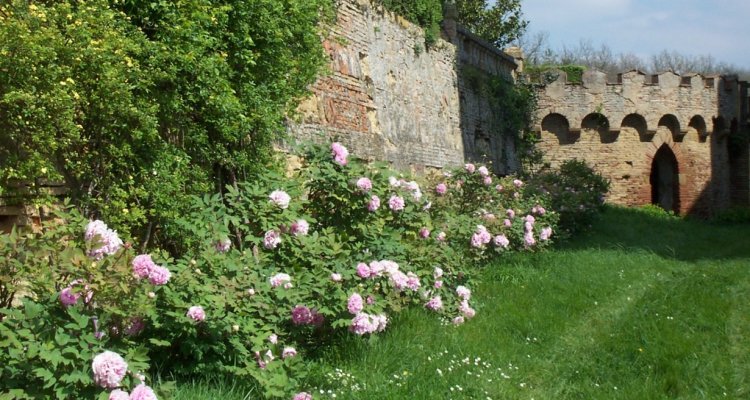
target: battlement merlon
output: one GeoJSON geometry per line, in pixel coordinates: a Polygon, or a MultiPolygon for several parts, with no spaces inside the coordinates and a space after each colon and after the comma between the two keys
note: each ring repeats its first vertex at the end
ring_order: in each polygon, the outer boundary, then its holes
{"type": "Polygon", "coordinates": [[[744,106],[735,100],[739,97],[737,92],[748,86],[746,82],[741,82],[736,75],[714,75],[706,76],[695,73],[676,74],[670,70],[651,75],[638,70],[627,71],[617,75],[616,81],[610,81],[604,72],[593,70],[584,71],[580,83],[569,83],[565,71],[552,69],[547,76],[551,80],[537,87],[539,99],[536,129],[541,132],[543,119],[550,114],[564,115],[570,131],[580,131],[584,119],[592,114],[598,114],[606,119],[611,132],[619,131],[625,118],[633,114],[641,116],[645,119],[649,132],[654,132],[667,114],[675,117],[678,135],[686,134],[691,124],[695,124],[696,117],[706,122],[706,134],[721,131],[721,126],[714,126],[714,121],[720,119],[731,121],[741,115],[744,106]]]}

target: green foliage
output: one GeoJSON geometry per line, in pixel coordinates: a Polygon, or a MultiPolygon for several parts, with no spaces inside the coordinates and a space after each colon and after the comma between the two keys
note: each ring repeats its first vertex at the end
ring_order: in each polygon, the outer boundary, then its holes
{"type": "MultiPolygon", "coordinates": [[[[147,373],[148,359],[145,347],[135,336],[126,333],[135,320],[147,320],[155,316],[155,303],[147,293],[160,293],[161,287],[135,278],[131,269],[132,251],[128,247],[98,261],[87,256],[87,251],[100,245],[95,241],[83,241],[86,220],[76,211],[56,213],[56,219],[46,224],[41,233],[15,231],[0,241],[0,268],[5,276],[0,291],[5,297],[0,313],[0,340],[5,351],[0,354],[0,370],[4,379],[0,382],[0,394],[10,395],[15,398],[93,398],[103,390],[95,386],[92,377],[91,365],[93,357],[105,350],[114,351],[124,356],[132,373],[147,373]],[[74,304],[66,306],[62,301],[62,292],[66,290],[75,298],[74,304]],[[8,297],[20,305],[14,306],[8,301],[8,297]]],[[[138,382],[133,374],[122,383],[124,387],[133,386],[138,382]]]]}
{"type": "Polygon", "coordinates": [[[434,315],[459,324],[474,316],[469,290],[473,268],[480,262],[513,250],[536,251],[550,245],[558,213],[544,210],[548,198],[527,188],[520,180],[493,177],[485,166],[470,165],[434,178],[446,187],[425,190],[416,182],[383,164],[366,164],[352,157],[337,143],[330,148],[310,145],[303,150],[303,162],[299,170],[284,172],[283,163],[258,174],[254,180],[227,187],[223,194],[192,196],[186,213],[168,226],[184,233],[175,260],[155,252],[153,258],[168,265],[168,282],[157,282],[152,274],[159,266],[148,267],[148,280],[142,275],[143,255],[136,256],[129,242],[104,253],[96,250],[115,243],[109,233],[89,234],[100,221],[90,223],[76,210],[60,212],[37,233],[15,231],[0,241],[0,270],[6,275],[1,282],[3,343],[11,350],[0,358],[4,378],[0,392],[29,397],[91,397],[101,391],[92,384],[91,358],[107,349],[123,355],[130,366],[131,376],[121,384],[126,389],[136,383],[137,374],[146,373],[149,360],[158,370],[181,379],[196,376],[222,376],[245,380],[261,388],[267,398],[287,398],[304,387],[308,372],[302,358],[327,346],[337,330],[371,338],[384,329],[390,319],[409,306],[425,307],[434,315]],[[202,308],[205,318],[194,310],[202,308]]]}
{"type": "Polygon", "coordinates": [[[526,29],[529,22],[523,19],[520,0],[501,0],[493,1],[491,6],[488,0],[456,0],[456,5],[460,24],[498,48],[502,49],[510,43],[520,37],[526,29]]]}
{"type": "Polygon", "coordinates": [[[144,243],[155,237],[162,243],[179,234],[161,225],[183,213],[187,195],[211,191],[248,178],[269,160],[271,143],[284,132],[283,121],[326,62],[319,37],[321,23],[333,14],[330,0],[300,0],[155,2],[134,0],[37,2],[14,0],[0,5],[0,192],[28,197],[24,185],[29,185],[32,199],[45,195],[40,186],[44,181],[64,181],[86,214],[103,217],[127,237],[138,236],[144,243]]]}
{"type": "Polygon", "coordinates": [[[560,214],[559,224],[561,231],[571,234],[582,230],[586,230],[601,211],[605,197],[609,189],[609,182],[590,167],[583,160],[565,160],[557,170],[544,170],[532,177],[532,186],[535,191],[549,196],[551,207],[560,214]]]}
{"type": "Polygon", "coordinates": [[[559,70],[566,73],[568,83],[577,84],[582,84],[582,76],[587,68],[581,65],[530,65],[525,67],[524,73],[529,81],[546,84],[558,78],[554,71],[559,70]]]}
{"type": "MultiPolygon", "coordinates": [[[[458,13],[458,22],[482,38],[501,49],[523,34],[528,24],[522,17],[520,0],[498,0],[491,6],[487,0],[459,0],[455,2],[458,13]]],[[[385,8],[400,15],[425,29],[425,41],[428,48],[440,37],[440,24],[443,19],[443,2],[439,0],[378,0],[385,8]]]]}
{"type": "Polygon", "coordinates": [[[552,243],[551,235],[557,229],[558,213],[552,209],[548,210],[544,207],[549,204],[549,199],[539,191],[529,187],[526,183],[514,177],[497,178],[490,175],[485,175],[486,167],[468,164],[462,169],[457,169],[440,176],[433,176],[431,180],[436,191],[441,184],[447,188],[445,194],[436,197],[431,210],[434,227],[443,229],[451,237],[459,236],[465,240],[452,239],[448,242],[457,254],[465,254],[464,257],[480,260],[495,257],[510,250],[521,251],[529,251],[542,250],[552,243]],[[492,242],[478,246],[475,240],[481,230],[480,226],[491,232],[492,242]],[[499,244],[500,236],[508,240],[506,245],[499,244]],[[545,237],[541,234],[544,230],[548,230],[545,237]]]}
{"type": "Polygon", "coordinates": [[[440,36],[440,23],[443,18],[442,0],[379,0],[377,1],[390,11],[402,16],[408,20],[422,27],[425,31],[425,43],[428,47],[435,43],[440,36]]]}
{"type": "Polygon", "coordinates": [[[666,210],[658,205],[652,204],[638,206],[638,210],[651,217],[661,219],[666,221],[667,220],[679,219],[679,217],[674,211],[670,210],[666,210]]]}
{"type": "MultiPolygon", "coordinates": [[[[420,185],[383,164],[365,164],[351,157],[344,166],[332,160],[331,149],[310,145],[303,150],[303,165],[289,175],[270,169],[251,182],[238,184],[222,195],[195,197],[188,213],[174,224],[185,233],[184,255],[174,262],[174,279],[159,298],[160,313],[150,334],[169,345],[167,350],[153,347],[151,353],[157,368],[186,376],[227,374],[256,381],[268,397],[286,396],[303,386],[307,370],[298,357],[282,357],[283,349],[293,347],[303,356],[329,344],[333,331],[352,327],[354,315],[348,309],[348,299],[355,293],[373,301],[363,305],[365,314],[393,316],[409,305],[424,306],[423,290],[430,297],[440,296],[444,305],[436,314],[452,319],[463,313],[455,287],[470,284],[471,259],[479,260],[502,254],[504,248],[487,242],[479,248],[470,246],[477,224],[484,224],[494,232],[504,231],[512,241],[511,249],[531,249],[523,244],[524,224],[521,213],[529,213],[543,201],[542,197],[527,198],[513,190],[501,192],[485,183],[480,172],[455,171],[450,194],[438,199],[422,192],[420,185]],[[358,264],[370,266],[381,259],[396,262],[405,276],[419,279],[421,290],[404,288],[388,273],[364,279],[358,272],[358,264]],[[487,219],[490,212],[505,213],[505,207],[515,207],[519,214],[510,228],[500,228],[500,222],[487,219]],[[298,324],[293,321],[292,310],[300,306],[313,311],[319,322],[298,324]],[[189,306],[200,305],[206,310],[207,320],[197,323],[185,315],[189,306]],[[280,207],[269,198],[278,189],[290,194],[289,206],[280,207]],[[270,278],[282,272],[291,277],[288,287],[272,285],[270,278]],[[404,209],[392,211],[387,203],[396,196],[404,200],[404,209]],[[304,220],[310,225],[308,234],[295,234],[295,225],[304,220]],[[269,246],[266,238],[269,231],[280,234],[280,242],[269,246]],[[374,211],[367,207],[374,195],[383,203],[374,211]],[[364,177],[372,183],[372,189],[362,189],[357,183],[364,177]],[[334,274],[340,275],[340,281],[332,280],[334,274]]],[[[554,227],[556,213],[537,215],[539,227],[554,227]]],[[[542,249],[552,241],[539,241],[533,248],[542,249]]]]}
{"type": "Polygon", "coordinates": [[[498,128],[493,134],[501,136],[511,135],[514,139],[516,149],[524,167],[538,162],[541,158],[541,153],[535,150],[535,137],[531,132],[538,101],[536,92],[531,84],[520,82],[515,83],[508,78],[490,75],[472,66],[464,65],[460,72],[460,76],[473,91],[488,101],[493,111],[494,125],[498,128]]]}
{"type": "Polygon", "coordinates": [[[466,282],[468,266],[444,245],[419,236],[419,229],[429,225],[429,214],[423,210],[428,200],[415,197],[413,188],[391,186],[388,178],[399,175],[384,165],[366,165],[351,158],[345,166],[333,162],[330,149],[310,147],[305,150],[303,167],[288,177],[270,169],[251,182],[229,187],[224,196],[194,197],[190,213],[176,222],[175,226],[186,232],[185,255],[174,262],[174,284],[166,288],[158,303],[164,311],[154,322],[153,336],[170,345],[167,351],[151,350],[158,368],[189,376],[196,374],[228,374],[257,381],[268,397],[284,397],[301,386],[306,373],[300,357],[282,357],[285,347],[293,347],[303,354],[326,344],[333,330],[351,326],[354,315],[347,309],[348,298],[355,293],[374,301],[365,305],[364,312],[373,315],[392,315],[408,305],[423,302],[416,290],[396,287],[397,283],[385,276],[366,279],[357,275],[357,264],[393,259],[404,273],[420,277],[424,286],[432,286],[434,267],[441,265],[445,286],[431,290],[447,303],[442,313],[455,314],[459,305],[453,288],[466,282]],[[319,322],[298,324],[292,321],[292,311],[297,305],[312,310],[319,322]],[[208,313],[205,322],[196,323],[185,316],[191,305],[201,305],[208,313]],[[269,200],[269,194],[281,189],[292,197],[288,207],[280,207],[269,200]],[[274,287],[268,279],[281,272],[291,276],[290,287],[274,287]],[[389,198],[398,195],[406,202],[403,210],[394,213],[386,204],[389,198]],[[309,234],[295,234],[294,226],[302,218],[309,224],[309,234]],[[277,232],[282,240],[275,247],[267,245],[265,237],[268,232],[277,232]],[[383,199],[380,210],[368,211],[368,203],[374,194],[383,199]],[[366,193],[355,184],[362,176],[371,179],[372,189],[366,193]],[[216,245],[231,238],[231,249],[216,245]],[[332,274],[341,274],[340,282],[332,280],[332,274]],[[278,343],[270,342],[272,335],[278,336],[278,343]]]}
{"type": "Polygon", "coordinates": [[[746,207],[733,207],[723,211],[718,212],[711,220],[718,223],[733,224],[737,224],[750,223],[750,208],[745,206],[746,207]]]}

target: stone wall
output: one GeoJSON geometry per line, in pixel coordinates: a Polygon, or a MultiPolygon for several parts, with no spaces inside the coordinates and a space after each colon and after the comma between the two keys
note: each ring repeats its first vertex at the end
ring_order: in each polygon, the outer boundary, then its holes
{"type": "MultiPolygon", "coordinates": [[[[513,57],[496,48],[462,27],[458,26],[454,37],[450,32],[447,38],[457,46],[459,59],[458,85],[461,109],[460,114],[465,156],[466,160],[491,164],[495,173],[504,175],[516,172],[520,166],[515,147],[516,132],[501,132],[502,120],[502,112],[495,110],[486,94],[482,92],[482,85],[477,85],[472,79],[490,79],[494,77],[500,77],[514,82],[517,70],[516,61],[513,57]]],[[[522,57],[519,50],[518,57],[522,57]]]]}
{"type": "Polygon", "coordinates": [[[564,72],[557,71],[557,79],[539,88],[538,131],[541,137],[540,147],[545,152],[546,161],[554,167],[568,159],[583,159],[612,182],[609,202],[626,205],[652,204],[652,170],[655,153],[663,146],[673,153],[677,163],[677,190],[680,198],[675,210],[681,213],[708,214],[714,210],[728,207],[730,202],[730,178],[731,172],[728,145],[730,130],[727,121],[737,121],[738,111],[736,85],[720,77],[705,77],[698,75],[679,75],[669,72],[651,76],[636,71],[620,74],[617,82],[609,83],[603,73],[592,70],[584,73],[582,86],[567,84],[564,72]]]}
{"type": "Polygon", "coordinates": [[[425,169],[460,165],[467,160],[492,159],[497,170],[503,172],[513,168],[514,157],[494,155],[514,154],[513,149],[505,149],[506,141],[493,139],[494,114],[487,103],[461,84],[460,65],[467,62],[489,73],[510,77],[515,66],[512,58],[458,29],[427,49],[422,29],[366,0],[344,0],[339,3],[337,21],[330,36],[323,42],[330,59],[330,74],[320,78],[312,87],[313,94],[300,105],[298,117],[288,125],[292,140],[341,141],[355,154],[363,158],[390,161],[397,167],[421,171],[425,169]]]}

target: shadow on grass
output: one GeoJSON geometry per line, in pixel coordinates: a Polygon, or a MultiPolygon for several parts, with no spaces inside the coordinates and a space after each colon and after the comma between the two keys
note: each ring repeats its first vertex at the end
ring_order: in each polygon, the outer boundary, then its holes
{"type": "Polygon", "coordinates": [[[588,249],[600,249],[641,250],[651,252],[662,257],[685,261],[720,259],[750,258],[750,224],[722,224],[693,219],[685,219],[636,208],[608,206],[593,226],[590,231],[576,236],[568,242],[563,244],[558,248],[567,250],[588,249]]]}

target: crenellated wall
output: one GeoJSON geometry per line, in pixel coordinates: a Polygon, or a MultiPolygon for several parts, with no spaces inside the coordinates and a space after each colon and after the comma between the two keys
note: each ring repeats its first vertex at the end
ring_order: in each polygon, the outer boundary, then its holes
{"type": "MultiPolygon", "coordinates": [[[[615,204],[638,205],[657,203],[655,189],[660,179],[654,172],[657,152],[673,155],[676,162],[673,188],[675,192],[674,210],[680,213],[709,214],[714,210],[728,207],[732,198],[730,156],[728,145],[732,124],[738,125],[742,115],[738,82],[720,77],[706,77],[695,74],[679,75],[669,72],[650,76],[634,70],[620,75],[615,83],[607,82],[605,74],[597,71],[585,71],[581,85],[567,84],[564,72],[556,70],[557,79],[540,87],[537,130],[540,134],[540,147],[545,153],[546,161],[555,167],[565,160],[575,158],[585,160],[611,181],[611,191],[607,199],[615,204]]],[[[740,164],[736,169],[744,170],[740,164]]],[[[735,197],[741,200],[741,193],[735,197]]]]}

